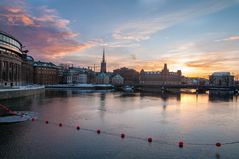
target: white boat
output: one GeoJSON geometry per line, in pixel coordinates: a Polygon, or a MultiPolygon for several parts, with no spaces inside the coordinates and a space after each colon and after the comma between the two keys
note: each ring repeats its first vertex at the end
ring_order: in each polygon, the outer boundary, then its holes
{"type": "Polygon", "coordinates": [[[0,117],[0,123],[8,123],[23,122],[28,120],[32,120],[33,118],[36,119],[37,117],[37,113],[33,112],[21,111],[17,112],[15,113],[17,114],[11,114],[3,116],[0,117]]]}
{"type": "Polygon", "coordinates": [[[127,85],[125,86],[121,89],[125,92],[133,92],[134,91],[133,87],[127,85]]]}

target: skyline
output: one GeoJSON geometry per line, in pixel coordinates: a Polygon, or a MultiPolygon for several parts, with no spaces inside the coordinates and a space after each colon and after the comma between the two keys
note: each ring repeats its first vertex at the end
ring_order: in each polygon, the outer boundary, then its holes
{"type": "Polygon", "coordinates": [[[107,69],[111,71],[120,67],[126,67],[133,68],[139,71],[142,69],[155,71],[163,69],[163,64],[167,63],[170,70],[175,71],[179,69],[182,70],[183,75],[204,77],[213,72],[220,71],[228,71],[238,76],[239,72],[237,66],[239,63],[239,39],[237,14],[239,14],[239,0],[216,0],[195,2],[184,0],[179,4],[175,4],[170,0],[148,0],[114,1],[106,0],[100,1],[94,0],[88,1],[84,0],[68,3],[64,0],[59,1],[53,0],[49,2],[45,0],[39,1],[11,0],[11,1],[4,0],[0,2],[0,30],[7,32],[13,35],[23,43],[29,51],[29,55],[33,56],[37,60],[51,61],[58,64],[63,63],[71,63],[75,65],[86,66],[100,65],[103,48],[106,48],[106,53],[107,69]]]}

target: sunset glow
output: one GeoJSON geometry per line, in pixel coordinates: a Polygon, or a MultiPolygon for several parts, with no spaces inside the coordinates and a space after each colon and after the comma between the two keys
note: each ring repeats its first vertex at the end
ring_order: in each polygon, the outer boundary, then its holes
{"type": "Polygon", "coordinates": [[[218,71],[226,71],[230,72],[238,78],[239,74],[238,63],[239,65],[239,34],[238,30],[239,0],[212,0],[192,1],[184,0],[177,4],[171,0],[138,0],[130,1],[126,0],[120,1],[91,0],[87,1],[83,0],[75,1],[66,4],[65,0],[38,1],[16,0],[2,0],[0,3],[0,30],[10,33],[19,39],[26,47],[29,51],[29,55],[33,56],[35,60],[51,61],[56,64],[65,63],[70,63],[76,66],[86,67],[100,64],[103,47],[106,51],[107,69],[111,71],[116,68],[125,67],[133,68],[139,71],[142,69],[150,71],[159,71],[163,68],[163,64],[166,63],[171,71],[182,70],[183,75],[194,77],[198,76],[202,77],[206,77],[213,72],[218,71]]]}

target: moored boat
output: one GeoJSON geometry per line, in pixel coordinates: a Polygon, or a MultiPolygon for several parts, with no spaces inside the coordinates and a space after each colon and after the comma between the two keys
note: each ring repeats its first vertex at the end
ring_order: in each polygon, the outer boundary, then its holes
{"type": "Polygon", "coordinates": [[[121,89],[125,92],[133,92],[134,90],[132,86],[129,86],[127,85],[125,86],[121,89]]]}

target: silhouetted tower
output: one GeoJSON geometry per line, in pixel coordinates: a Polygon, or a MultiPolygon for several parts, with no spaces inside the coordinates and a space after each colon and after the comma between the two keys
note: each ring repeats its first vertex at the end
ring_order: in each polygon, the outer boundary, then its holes
{"type": "Polygon", "coordinates": [[[106,73],[106,67],[105,54],[105,49],[103,49],[103,56],[101,64],[101,71],[100,72],[106,73]]]}
{"type": "Polygon", "coordinates": [[[164,64],[164,67],[162,71],[163,74],[168,74],[169,73],[169,69],[167,68],[167,64],[164,64]]]}

